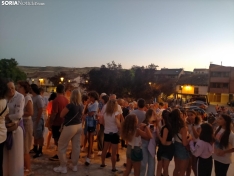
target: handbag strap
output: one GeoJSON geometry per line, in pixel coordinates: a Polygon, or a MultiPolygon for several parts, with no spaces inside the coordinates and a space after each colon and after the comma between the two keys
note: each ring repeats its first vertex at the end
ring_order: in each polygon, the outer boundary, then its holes
{"type": "Polygon", "coordinates": [[[79,112],[79,110],[75,115],[74,117],[73,115],[73,118],[69,120],[66,124],[63,125],[65,126],[69,124],[67,123],[70,123],[76,116],[79,112]]]}
{"type": "Polygon", "coordinates": [[[0,116],[6,111],[7,107],[7,104],[6,106],[2,112],[1,111],[0,116]]]}

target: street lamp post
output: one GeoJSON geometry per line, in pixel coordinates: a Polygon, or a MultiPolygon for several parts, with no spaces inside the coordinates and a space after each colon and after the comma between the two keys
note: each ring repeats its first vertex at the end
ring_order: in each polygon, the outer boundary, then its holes
{"type": "Polygon", "coordinates": [[[64,78],[62,77],[59,79],[61,80],[61,84],[63,84],[63,82],[64,78]]]}

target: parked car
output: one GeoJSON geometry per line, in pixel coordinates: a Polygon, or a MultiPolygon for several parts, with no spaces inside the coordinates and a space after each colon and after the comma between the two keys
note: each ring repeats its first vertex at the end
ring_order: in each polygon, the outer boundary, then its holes
{"type": "Polygon", "coordinates": [[[229,102],[226,104],[229,106],[234,106],[234,100],[233,100],[229,102]]]}
{"type": "Polygon", "coordinates": [[[184,105],[184,107],[186,107],[195,106],[205,110],[209,107],[208,106],[205,102],[201,101],[193,101],[195,102],[191,102],[184,105]]]}

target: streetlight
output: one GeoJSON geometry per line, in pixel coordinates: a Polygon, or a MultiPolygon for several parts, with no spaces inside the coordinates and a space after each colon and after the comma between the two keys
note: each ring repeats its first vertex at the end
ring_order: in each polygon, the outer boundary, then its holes
{"type": "Polygon", "coordinates": [[[67,81],[70,83],[70,80],[67,81]]]}
{"type": "Polygon", "coordinates": [[[183,86],[180,86],[181,90],[181,98],[180,105],[182,105],[182,94],[183,86]]]}
{"type": "Polygon", "coordinates": [[[88,81],[88,80],[86,80],[85,82],[87,85],[88,81]]]}
{"type": "Polygon", "coordinates": [[[150,87],[152,83],[150,81],[149,83],[150,87]]]}
{"type": "Polygon", "coordinates": [[[60,79],[63,84],[63,82],[64,78],[62,76],[60,79]]]}
{"type": "Polygon", "coordinates": [[[39,80],[40,84],[41,87],[43,80],[41,77],[39,80]]]}

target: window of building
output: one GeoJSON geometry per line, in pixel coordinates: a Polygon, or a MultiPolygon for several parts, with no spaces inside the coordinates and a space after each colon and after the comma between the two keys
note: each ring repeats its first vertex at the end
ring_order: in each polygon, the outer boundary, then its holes
{"type": "Polygon", "coordinates": [[[199,92],[199,88],[198,87],[194,87],[194,94],[198,94],[199,92]]]}

